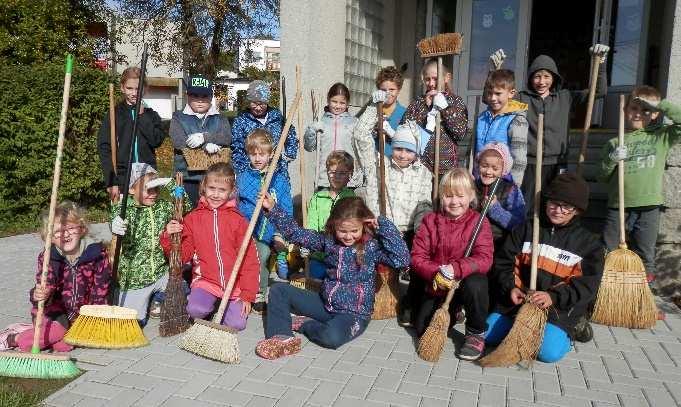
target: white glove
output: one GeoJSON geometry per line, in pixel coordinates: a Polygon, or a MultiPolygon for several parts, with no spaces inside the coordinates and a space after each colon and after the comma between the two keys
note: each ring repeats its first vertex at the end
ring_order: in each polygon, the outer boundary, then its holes
{"type": "Polygon", "coordinates": [[[426,126],[426,130],[432,132],[435,130],[436,124],[436,112],[432,110],[427,114],[426,126]]]}
{"type": "Polygon", "coordinates": [[[439,109],[442,110],[447,108],[448,107],[448,103],[445,96],[440,92],[433,97],[433,105],[439,109]]]}
{"type": "Polygon", "coordinates": [[[111,224],[111,230],[113,234],[120,236],[124,236],[126,232],[127,228],[127,220],[122,219],[121,217],[117,215],[113,220],[111,224]]]}
{"type": "Polygon", "coordinates": [[[218,152],[222,149],[219,145],[212,143],[206,143],[205,147],[204,145],[204,150],[209,154],[214,154],[218,152]]]}
{"type": "Polygon", "coordinates": [[[386,135],[391,138],[394,136],[395,132],[395,130],[391,127],[390,123],[386,120],[384,120],[383,123],[382,127],[386,135]]]}
{"type": "Polygon", "coordinates": [[[375,104],[381,102],[385,102],[387,98],[387,92],[383,90],[375,90],[372,94],[372,102],[375,104]]]}
{"type": "Polygon", "coordinates": [[[501,68],[506,57],[505,53],[503,49],[498,49],[498,50],[492,53],[489,58],[490,62],[491,65],[494,70],[497,70],[501,68]]]}
{"type": "Polygon", "coordinates": [[[311,252],[309,249],[302,247],[299,248],[300,254],[300,256],[303,258],[307,258],[310,256],[311,252]]]}
{"type": "Polygon", "coordinates": [[[610,47],[606,45],[602,44],[595,44],[589,48],[589,50],[592,55],[596,55],[600,57],[601,59],[600,63],[605,63],[607,55],[610,49],[610,47]]]}
{"type": "Polygon", "coordinates": [[[196,148],[200,146],[204,143],[205,139],[203,133],[194,133],[189,135],[186,141],[186,145],[191,148],[196,148]]]}
{"type": "Polygon", "coordinates": [[[615,161],[619,161],[626,160],[628,156],[628,149],[626,145],[625,145],[620,147],[620,146],[616,147],[609,155],[610,160],[615,161]]]}

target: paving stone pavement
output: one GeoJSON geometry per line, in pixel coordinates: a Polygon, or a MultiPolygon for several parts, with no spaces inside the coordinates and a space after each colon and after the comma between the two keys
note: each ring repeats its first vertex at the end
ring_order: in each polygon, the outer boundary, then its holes
{"type": "MultiPolygon", "coordinates": [[[[158,337],[157,322],[153,322],[144,329],[152,344],[143,348],[116,351],[110,350],[77,349],[71,354],[86,373],[46,400],[46,406],[166,406],[338,406],[358,407],[362,406],[539,407],[559,406],[580,407],[646,406],[661,407],[681,405],[681,315],[677,308],[667,303],[660,303],[669,314],[651,330],[633,330],[594,325],[595,341],[578,345],[558,364],[535,363],[528,368],[484,368],[454,358],[454,342],[448,341],[441,360],[435,364],[423,362],[416,356],[412,337],[393,320],[373,321],[361,337],[337,350],[323,349],[305,340],[301,354],[275,361],[261,360],[253,352],[257,341],[263,337],[262,320],[256,314],[250,317],[247,329],[238,335],[242,359],[240,364],[229,365],[204,359],[181,350],[176,345],[178,338],[158,337]]],[[[28,289],[32,287],[36,258],[42,244],[36,234],[0,239],[0,290],[3,294],[0,303],[0,327],[19,320],[28,321],[28,289]]],[[[101,236],[106,236],[106,230],[97,224],[93,229],[101,236]]],[[[458,338],[463,327],[456,326],[458,338]]]]}

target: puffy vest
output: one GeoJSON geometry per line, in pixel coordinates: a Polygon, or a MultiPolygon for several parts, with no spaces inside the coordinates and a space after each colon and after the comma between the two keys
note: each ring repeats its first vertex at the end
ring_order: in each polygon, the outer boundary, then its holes
{"type": "Polygon", "coordinates": [[[515,112],[504,113],[493,117],[490,110],[487,110],[480,114],[477,120],[476,140],[475,149],[475,154],[481,151],[484,146],[491,142],[500,142],[510,147],[510,140],[508,136],[508,130],[516,115],[515,112]]]}

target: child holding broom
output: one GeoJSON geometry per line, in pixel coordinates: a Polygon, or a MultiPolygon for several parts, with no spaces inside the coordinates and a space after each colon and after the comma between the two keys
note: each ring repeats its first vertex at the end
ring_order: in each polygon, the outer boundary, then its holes
{"type": "Polygon", "coordinates": [[[364,331],[370,319],[374,302],[376,265],[381,262],[393,268],[403,268],[409,264],[409,252],[396,227],[384,217],[376,218],[359,196],[341,199],[333,208],[326,225],[326,234],[303,229],[276,204],[269,194],[264,200],[263,205],[269,219],[286,238],[310,250],[324,252],[327,270],[320,293],[300,289],[288,284],[278,284],[271,287],[266,328],[266,338],[257,344],[256,353],[263,358],[272,359],[296,353],[300,350],[301,339],[293,335],[293,331],[298,331],[320,346],[335,349],[357,337],[364,331]],[[301,316],[292,321],[291,312],[301,316]]]}
{"type": "MultiPolygon", "coordinates": [[[[272,137],[266,129],[256,128],[247,136],[245,147],[249,158],[250,164],[247,169],[237,174],[236,181],[236,191],[238,195],[238,208],[240,213],[249,220],[252,216],[258,199],[258,193],[267,174],[274,148],[272,137]]],[[[276,231],[274,227],[263,214],[260,214],[253,233],[260,263],[260,287],[253,306],[254,311],[261,313],[265,311],[269,278],[268,262],[273,246],[277,254],[277,270],[281,279],[287,279],[287,268],[280,265],[287,265],[287,247],[281,236],[276,231]]],[[[290,182],[281,171],[277,170],[273,176],[269,188],[269,192],[288,215],[293,216],[293,206],[290,187],[290,182]]]]}
{"type": "Polygon", "coordinates": [[[492,235],[489,222],[485,220],[469,257],[463,257],[480,215],[470,207],[476,203],[476,190],[474,182],[467,170],[460,168],[448,171],[441,180],[439,192],[441,203],[440,211],[426,214],[415,236],[412,251],[412,265],[416,278],[425,282],[425,290],[419,293],[418,308],[414,310],[413,323],[418,336],[423,335],[436,310],[440,307],[446,294],[454,280],[460,282],[450,307],[450,314],[456,314],[455,309],[462,306],[466,313],[466,323],[464,345],[457,351],[457,357],[466,360],[477,360],[484,350],[484,338],[489,299],[487,273],[492,266],[493,248],[492,235]]]}
{"type": "MultiPolygon", "coordinates": [[[[200,197],[198,207],[186,216],[182,224],[174,220],[170,222],[161,236],[161,244],[167,253],[171,248],[170,234],[182,232],[181,261],[186,262],[194,259],[195,263],[187,308],[189,316],[196,319],[204,319],[217,310],[216,304],[222,297],[240,245],[246,232],[248,221],[238,212],[235,191],[235,175],[230,163],[216,163],[209,167],[200,185],[200,197]]],[[[255,243],[251,240],[221,323],[235,330],[245,330],[248,315],[258,290],[259,265],[255,243]]]]}
{"type": "MultiPolygon", "coordinates": [[[[443,92],[437,92],[437,58],[432,58],[425,62],[421,71],[421,76],[425,93],[409,104],[403,120],[412,120],[432,134],[435,130],[437,112],[441,111],[442,137],[440,143],[440,176],[452,168],[458,167],[458,147],[457,143],[467,135],[468,116],[466,106],[462,98],[458,95],[454,95],[450,87],[451,73],[445,66],[443,75],[445,87],[443,92]]],[[[421,157],[422,161],[430,171],[434,172],[435,154],[435,135],[420,141],[423,152],[421,157]]]]}
{"type": "Polygon", "coordinates": [[[664,201],[663,194],[663,175],[667,154],[672,146],[681,141],[681,109],[667,100],[661,100],[661,95],[656,89],[648,86],[641,86],[634,89],[624,111],[629,132],[625,136],[625,148],[619,148],[617,138],[611,139],[602,149],[601,181],[608,183],[608,210],[603,237],[605,245],[609,251],[617,249],[619,242],[618,187],[616,167],[619,160],[625,160],[625,182],[624,195],[626,227],[633,250],[643,261],[648,279],[651,283],[655,276],[655,247],[657,239],[660,207],[664,201]],[[672,121],[672,125],[665,125],[656,121],[662,113],[672,121]]]}
{"type": "MultiPolygon", "coordinates": [[[[37,284],[29,293],[30,300],[33,305],[32,313],[35,317],[38,300],[46,300],[42,332],[39,344],[41,350],[49,348],[56,352],[69,352],[73,347],[64,342],[63,338],[70,325],[77,318],[81,305],[106,304],[111,280],[111,272],[105,245],[89,238],[84,210],[69,201],[65,201],[56,206],[53,234],[46,237],[48,217],[44,213],[42,221],[41,237],[52,241],[46,288],[40,287],[41,269],[44,253],[38,255],[38,272],[36,278],[37,284]]],[[[15,336],[9,334],[7,341],[8,347],[18,347],[24,352],[30,351],[35,331],[31,328],[15,336]]]]}
{"type": "MultiPolygon", "coordinates": [[[[115,107],[115,132],[117,140],[117,155],[114,166],[111,153],[112,149],[110,134],[110,119],[108,113],[104,118],[98,134],[98,150],[105,183],[110,200],[115,201],[119,199],[121,184],[125,181],[128,162],[128,154],[130,148],[133,119],[135,115],[134,108],[136,104],[139,86],[146,86],[146,84],[140,84],[141,69],[137,67],[129,67],[124,70],[121,76],[120,87],[124,100],[115,107]]],[[[160,115],[152,109],[147,107],[142,107],[138,117],[138,132],[137,141],[133,151],[133,161],[148,164],[152,167],[156,167],[155,149],[161,145],[166,134],[162,127],[160,115]]]]}
{"type": "Polygon", "coordinates": [[[532,221],[514,229],[501,248],[495,255],[492,277],[498,290],[492,294],[498,299],[499,303],[487,319],[487,334],[484,342],[490,345],[498,345],[510,331],[515,314],[522,303],[527,299],[542,309],[549,309],[547,323],[543,333],[536,333],[543,336],[537,359],[543,362],[550,363],[559,361],[571,349],[571,338],[583,342],[591,340],[592,335],[591,328],[585,317],[597,293],[603,269],[604,249],[598,239],[580,225],[579,217],[587,208],[589,200],[589,187],[585,180],[574,173],[565,173],[557,176],[545,191],[546,209],[540,221],[537,289],[534,293],[527,292],[531,262],[532,221]]]}
{"type": "MultiPolygon", "coordinates": [[[[129,190],[130,195],[127,202],[127,215],[125,221],[119,216],[121,201],[112,205],[112,219],[111,227],[112,233],[122,239],[122,249],[118,269],[117,281],[119,290],[118,305],[136,310],[141,326],[146,325],[150,299],[157,293],[163,292],[168,279],[169,265],[159,241],[159,236],[173,216],[174,210],[173,205],[169,200],[159,199],[161,185],[169,187],[174,184],[170,178],[158,178],[158,172],[148,164],[140,163],[132,163],[129,190]]],[[[185,211],[190,209],[188,201],[185,197],[185,211]]]]}
{"type": "MultiPolygon", "coordinates": [[[[321,167],[331,153],[336,150],[345,151],[355,159],[355,153],[352,143],[352,132],[357,122],[356,118],[347,111],[350,100],[350,91],[344,84],[339,82],[331,86],[327,94],[327,105],[320,120],[314,122],[305,130],[304,139],[304,149],[311,152],[319,149],[317,168],[321,167]],[[317,145],[317,137],[319,133],[319,145],[317,145]]],[[[355,188],[362,186],[364,181],[363,175],[358,169],[351,174],[349,186],[355,188]]],[[[318,179],[314,180],[317,188],[329,188],[329,179],[319,170],[318,179]]]]}

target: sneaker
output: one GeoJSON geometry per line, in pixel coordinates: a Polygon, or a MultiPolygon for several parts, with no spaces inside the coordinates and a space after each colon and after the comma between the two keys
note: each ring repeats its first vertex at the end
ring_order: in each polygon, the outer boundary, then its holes
{"type": "Polygon", "coordinates": [[[289,272],[289,270],[287,260],[285,256],[282,256],[278,255],[276,264],[277,266],[277,274],[279,278],[279,279],[286,280],[288,276],[289,272]]]}
{"type": "Polygon", "coordinates": [[[253,304],[252,309],[255,313],[260,314],[261,314],[265,313],[267,305],[265,301],[258,301],[253,304]]]}
{"type": "Polygon", "coordinates": [[[277,359],[281,357],[295,354],[299,352],[301,348],[301,339],[297,337],[273,336],[273,337],[259,341],[256,347],[255,351],[257,355],[263,358],[272,360],[273,359],[277,359]]]}
{"type": "Polygon", "coordinates": [[[293,317],[292,315],[292,322],[291,329],[296,332],[299,332],[301,326],[306,322],[310,320],[311,320],[311,318],[303,316],[294,315],[293,317]]]}
{"type": "Polygon", "coordinates": [[[465,360],[472,361],[476,360],[480,358],[484,350],[485,346],[484,338],[484,334],[477,334],[467,333],[464,338],[464,343],[458,351],[456,355],[459,359],[465,360]]]}
{"type": "Polygon", "coordinates": [[[574,340],[584,343],[591,341],[593,337],[593,330],[591,326],[586,317],[582,316],[578,321],[574,328],[574,340]]]}
{"type": "Polygon", "coordinates": [[[0,351],[11,349],[17,346],[15,340],[18,334],[23,332],[32,328],[33,326],[32,324],[24,323],[13,323],[8,326],[0,332],[0,351]]]}
{"type": "Polygon", "coordinates": [[[154,300],[151,304],[149,314],[149,318],[159,318],[161,313],[161,302],[154,300]]]}

